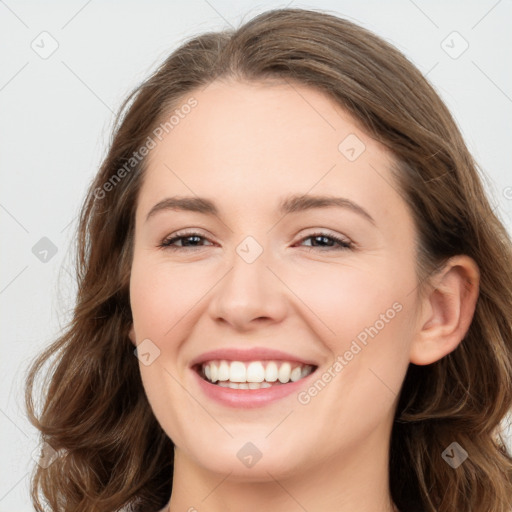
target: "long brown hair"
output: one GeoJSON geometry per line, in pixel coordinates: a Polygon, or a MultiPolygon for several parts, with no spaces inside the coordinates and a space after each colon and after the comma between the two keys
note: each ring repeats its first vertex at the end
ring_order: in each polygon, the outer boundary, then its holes
{"type": "Polygon", "coordinates": [[[452,255],[465,254],[476,260],[480,270],[480,293],[471,327],[458,348],[438,362],[425,366],[410,365],[402,388],[392,433],[389,471],[392,497],[401,510],[510,512],[512,505],[512,461],[498,427],[512,406],[512,244],[504,226],[495,215],[484,192],[478,170],[449,111],[426,79],[398,50],[365,29],[330,14],[303,9],[280,9],[265,12],[236,29],[202,35],[186,41],[126,100],[118,116],[110,149],[84,201],[77,236],[77,299],[72,320],[62,336],[35,360],[28,373],[26,399],[29,417],[47,444],[62,454],[47,467],[35,466],[32,482],[32,498],[37,510],[42,511],[41,497],[56,511],[113,511],[129,504],[140,511],[164,507],[172,487],[173,445],[156,420],[146,399],[128,331],[131,321],[129,286],[136,200],[147,159],[131,160],[170,112],[186,102],[193,92],[217,79],[262,80],[275,79],[310,85],[330,96],[362,124],[368,134],[386,146],[395,157],[394,176],[415,221],[418,239],[418,282],[425,284],[436,269],[452,255]],[[446,463],[442,453],[456,441],[469,455],[457,469],[446,463]],[[41,410],[36,411],[34,395],[36,376],[46,375],[41,410]]]}

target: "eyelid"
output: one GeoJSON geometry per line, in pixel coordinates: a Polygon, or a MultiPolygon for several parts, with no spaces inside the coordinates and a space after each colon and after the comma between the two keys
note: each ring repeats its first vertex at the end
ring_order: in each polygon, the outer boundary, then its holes
{"type": "Polygon", "coordinates": [[[348,243],[353,243],[351,239],[347,236],[343,234],[336,232],[326,228],[306,228],[304,233],[300,233],[298,240],[300,241],[306,238],[316,236],[323,236],[335,238],[339,239],[341,241],[348,243]]]}
{"type": "MultiPolygon", "coordinates": [[[[159,248],[166,249],[195,249],[194,247],[189,248],[169,245],[167,244],[177,239],[186,238],[194,236],[200,237],[209,242],[213,242],[211,241],[209,236],[204,235],[198,228],[191,228],[188,230],[185,228],[169,235],[163,238],[158,245],[159,248]]],[[[196,249],[200,249],[203,247],[199,245],[196,249]]]]}
{"type": "MultiPolygon", "coordinates": [[[[325,229],[319,228],[310,233],[304,234],[300,237],[297,243],[301,243],[308,239],[313,238],[320,237],[324,237],[332,239],[337,244],[337,247],[325,247],[327,248],[318,247],[318,250],[325,252],[331,251],[342,250],[355,249],[355,244],[352,240],[347,237],[343,235],[338,234],[325,229]]],[[[307,246],[309,250],[315,249],[315,246],[307,246]]]]}

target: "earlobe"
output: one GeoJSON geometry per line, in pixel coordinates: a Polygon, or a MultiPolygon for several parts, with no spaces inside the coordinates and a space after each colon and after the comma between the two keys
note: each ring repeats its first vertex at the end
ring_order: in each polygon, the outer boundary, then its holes
{"type": "Polygon", "coordinates": [[[478,266],[472,258],[461,254],[450,259],[441,271],[434,277],[431,290],[424,299],[425,303],[422,309],[423,315],[419,320],[419,328],[411,345],[410,362],[419,365],[427,365],[439,360],[446,355],[456,349],[466,334],[473,318],[479,291],[479,273],[478,266]]]}

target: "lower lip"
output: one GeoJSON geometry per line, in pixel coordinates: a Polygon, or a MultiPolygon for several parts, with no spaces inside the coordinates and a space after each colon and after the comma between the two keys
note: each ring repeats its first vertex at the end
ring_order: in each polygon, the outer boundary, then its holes
{"type": "Polygon", "coordinates": [[[191,370],[198,382],[199,386],[207,397],[220,403],[227,406],[246,409],[260,407],[279,400],[291,394],[300,390],[306,382],[315,372],[297,381],[279,385],[275,385],[268,388],[252,389],[232,389],[213,384],[203,379],[195,370],[191,370]]]}

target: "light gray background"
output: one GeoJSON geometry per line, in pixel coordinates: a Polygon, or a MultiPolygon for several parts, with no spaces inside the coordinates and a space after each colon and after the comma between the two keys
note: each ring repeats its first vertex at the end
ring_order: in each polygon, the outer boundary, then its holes
{"type": "Polygon", "coordinates": [[[106,149],[113,118],[124,97],[188,36],[240,24],[266,9],[287,6],[324,9],[342,15],[379,34],[402,50],[429,78],[455,116],[473,154],[486,173],[492,201],[510,231],[512,224],[512,185],[510,148],[512,139],[512,79],[510,49],[512,45],[512,4],[509,0],[459,1],[424,1],[420,0],[366,1],[259,2],[218,0],[128,2],[72,1],[26,2],[0,1],[0,224],[2,245],[0,267],[1,346],[0,373],[2,380],[0,403],[0,512],[32,511],[28,496],[28,477],[32,463],[31,454],[38,444],[35,432],[24,417],[23,390],[26,365],[39,350],[53,340],[68,318],[73,302],[72,268],[69,248],[80,203],[106,149]],[[31,250],[42,237],[50,238],[58,252],[43,262],[31,250]],[[53,47],[57,43],[59,48],[46,59],[39,56],[53,47]],[[458,56],[468,43],[467,51],[458,56]]]}

